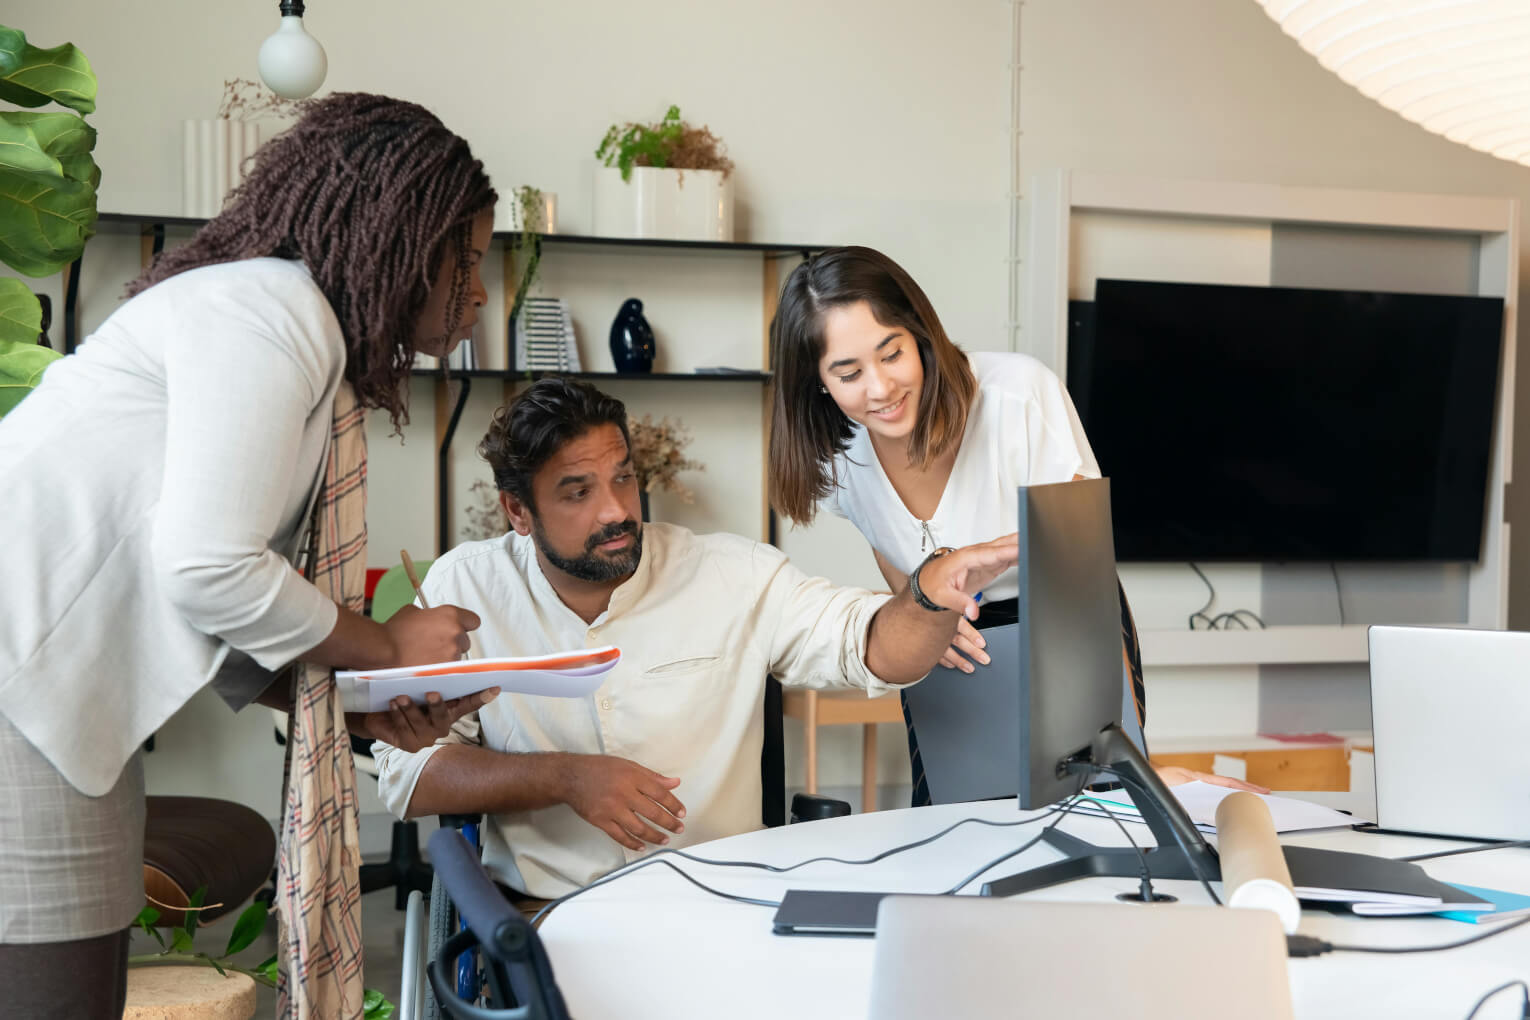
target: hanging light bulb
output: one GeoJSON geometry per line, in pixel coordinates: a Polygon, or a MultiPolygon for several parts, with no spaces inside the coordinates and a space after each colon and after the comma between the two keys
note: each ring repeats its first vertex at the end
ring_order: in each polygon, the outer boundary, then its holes
{"type": "Polygon", "coordinates": [[[302,0],[283,0],[280,4],[281,22],[276,32],[265,39],[259,50],[258,63],[261,78],[274,93],[286,99],[301,99],[312,95],[323,83],[327,70],[327,59],[323,46],[304,30],[302,18],[304,7],[302,0]]]}

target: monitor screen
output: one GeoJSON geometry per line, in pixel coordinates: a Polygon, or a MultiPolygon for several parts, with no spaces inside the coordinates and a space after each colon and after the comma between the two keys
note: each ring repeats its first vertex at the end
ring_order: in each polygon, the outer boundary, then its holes
{"type": "Polygon", "coordinates": [[[1103,474],[1111,479],[1116,555],[1122,561],[1207,560],[1250,561],[1475,561],[1480,554],[1504,306],[1497,298],[1101,280],[1092,309],[1074,307],[1067,380],[1103,474]]]}

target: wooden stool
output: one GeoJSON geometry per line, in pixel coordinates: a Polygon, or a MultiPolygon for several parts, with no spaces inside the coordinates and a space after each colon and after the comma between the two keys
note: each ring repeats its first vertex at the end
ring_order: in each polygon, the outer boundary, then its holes
{"type": "Polygon", "coordinates": [[[860,724],[863,732],[863,753],[862,812],[876,811],[877,797],[876,769],[877,723],[903,723],[901,700],[895,693],[869,699],[863,691],[820,691],[809,689],[789,688],[783,690],[782,713],[784,717],[801,719],[804,723],[806,743],[806,793],[818,793],[817,764],[817,730],[818,726],[860,724]]]}
{"type": "Polygon", "coordinates": [[[209,966],[152,965],[129,967],[126,1002],[122,1020],[248,1020],[257,1012],[256,983],[249,976],[231,971],[225,977],[209,966]]]}

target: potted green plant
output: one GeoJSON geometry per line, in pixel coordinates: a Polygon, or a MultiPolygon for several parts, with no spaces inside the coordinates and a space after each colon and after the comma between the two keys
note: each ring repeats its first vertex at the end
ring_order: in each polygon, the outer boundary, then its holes
{"type": "Polygon", "coordinates": [[[682,118],[678,107],[671,104],[661,121],[611,126],[594,153],[603,165],[596,169],[594,231],[599,236],[731,241],[734,233],[732,172],[735,164],[727,157],[724,143],[706,126],[695,128],[682,118]]]}
{"type": "MultiPolygon", "coordinates": [[[[44,50],[29,44],[21,31],[0,25],[0,99],[27,110],[0,110],[0,261],[26,277],[46,277],[57,273],[78,259],[97,219],[96,197],[101,172],[91,157],[97,133],[80,115],[93,112],[97,83],[87,58],[70,43],[44,50]],[[53,102],[75,112],[32,112],[53,102]]],[[[58,354],[37,344],[42,328],[42,306],[25,281],[0,277],[0,417],[9,412],[36,384],[58,354]]]]}
{"type": "MultiPolygon", "coordinates": [[[[196,889],[184,910],[183,923],[173,928],[168,942],[158,929],[162,914],[153,906],[144,906],[134,924],[161,946],[159,952],[129,956],[128,966],[204,966],[213,968],[226,977],[230,972],[244,975],[259,984],[275,989],[278,979],[278,958],[273,955],[257,966],[251,967],[232,959],[250,947],[265,930],[269,911],[266,904],[257,900],[244,909],[236,920],[224,950],[218,954],[198,950],[194,943],[200,913],[207,908],[203,906],[206,886],[196,889]]],[[[394,1005],[377,989],[367,988],[364,993],[363,1020],[387,1020],[395,1011],[394,1005]]]]}

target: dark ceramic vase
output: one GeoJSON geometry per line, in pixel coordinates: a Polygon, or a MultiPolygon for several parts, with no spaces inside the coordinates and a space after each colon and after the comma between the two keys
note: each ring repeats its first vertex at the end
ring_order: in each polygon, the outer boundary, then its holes
{"type": "Polygon", "coordinates": [[[610,333],[610,346],[617,373],[647,373],[652,371],[655,354],[655,343],[652,329],[642,313],[642,301],[632,297],[623,303],[611,326],[610,333]]]}

